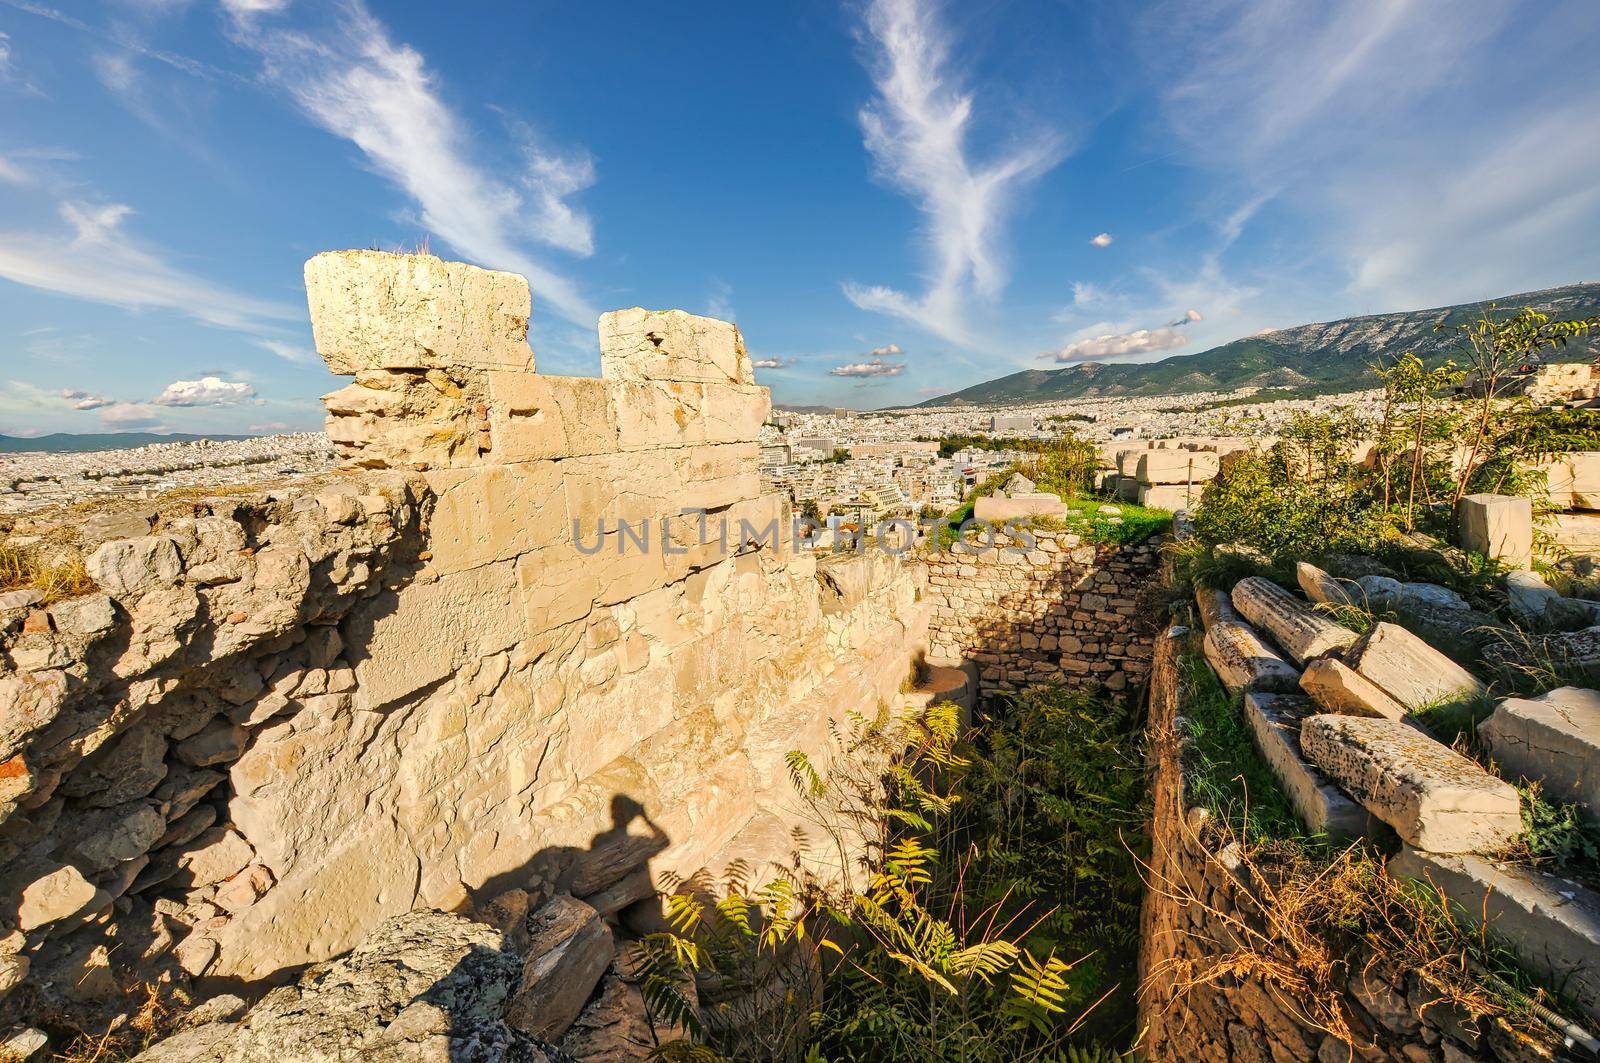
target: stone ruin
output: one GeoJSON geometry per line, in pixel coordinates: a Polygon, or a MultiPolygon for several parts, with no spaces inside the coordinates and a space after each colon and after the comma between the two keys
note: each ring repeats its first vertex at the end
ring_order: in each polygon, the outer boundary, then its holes
{"type": "MultiPolygon", "coordinates": [[[[1343,839],[1365,838],[1398,851],[1387,860],[1390,874],[1425,884],[1471,925],[1482,924],[1525,968],[1600,1022],[1600,894],[1566,878],[1500,858],[1524,832],[1521,798],[1512,781],[1534,781],[1559,800],[1575,802],[1590,816],[1600,815],[1600,691],[1564,686],[1533,699],[1501,699],[1477,733],[1498,774],[1432,736],[1417,714],[1485,699],[1484,683],[1416,631],[1442,632],[1456,653],[1471,645],[1463,637],[1501,626],[1447,588],[1371,575],[1341,579],[1303,561],[1296,572],[1303,598],[1260,576],[1244,578],[1230,589],[1197,591],[1203,655],[1229,694],[1238,698],[1257,747],[1307,831],[1343,839]],[[1398,614],[1407,626],[1380,619],[1361,634],[1334,621],[1328,610],[1352,606],[1398,614]]],[[[1222,982],[1184,1003],[1185,1029],[1166,1013],[1183,994],[1170,973],[1210,951],[1225,952],[1227,938],[1259,920],[1241,913],[1238,925],[1223,932],[1214,913],[1258,911],[1262,903],[1235,853],[1209,851],[1198,828],[1206,811],[1184,803],[1181,745],[1184,705],[1175,660],[1189,634],[1176,628],[1158,643],[1152,731],[1171,735],[1157,789],[1155,879],[1187,886],[1153,889],[1146,915],[1146,969],[1161,969],[1146,991],[1154,1053],[1182,1043],[1188,1051],[1228,1038],[1242,1021],[1276,1058],[1331,1050],[1255,981],[1222,982]]],[[[1428,1045],[1448,1059],[1538,1059],[1546,1050],[1440,1006],[1425,973],[1397,968],[1389,957],[1374,956],[1350,987],[1350,1005],[1377,1058],[1441,1058],[1428,1045]]],[[[1561,636],[1591,649],[1572,661],[1600,681],[1600,627],[1561,636]]],[[[1554,1025],[1571,1047],[1592,1035],[1554,1025]]],[[[1468,503],[1497,513],[1491,495],[1468,503]]]]}
{"type": "MultiPolygon", "coordinates": [[[[965,673],[935,670],[920,693],[911,687],[929,630],[923,567],[876,555],[823,558],[791,549],[784,500],[759,488],[756,436],[770,409],[735,326],[677,311],[619,310],[600,319],[600,379],[540,375],[526,341],[530,296],[522,278],[423,256],[339,251],[311,259],[305,277],[317,347],[332,369],[355,380],[327,397],[328,432],[351,469],[268,492],[177,501],[105,543],[83,543],[99,593],[41,608],[22,600],[0,618],[0,1019],[90,1029],[126,1022],[127,993],[141,982],[192,981],[202,995],[282,983],[307,966],[350,953],[377,932],[404,937],[414,910],[473,913],[512,929],[562,896],[576,904],[598,965],[570,977],[579,1007],[617,970],[611,938],[659,926],[656,891],[671,883],[793,862],[807,821],[783,765],[786,751],[802,748],[826,766],[835,732],[939,695],[969,700],[965,673]]],[[[481,931],[452,931],[440,940],[446,969],[480,944],[481,931]]],[[[553,1044],[575,1016],[522,1020],[553,1044]]]]}

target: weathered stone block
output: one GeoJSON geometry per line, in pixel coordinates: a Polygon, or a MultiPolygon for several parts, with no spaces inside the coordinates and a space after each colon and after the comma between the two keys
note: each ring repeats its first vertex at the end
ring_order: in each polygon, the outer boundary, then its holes
{"type": "Polygon", "coordinates": [[[167,536],[144,536],[138,538],[106,542],[90,554],[85,563],[89,574],[99,586],[115,599],[129,599],[150,590],[173,585],[183,575],[183,562],[176,542],[167,536]]]}
{"type": "Polygon", "coordinates": [[[75,915],[88,907],[95,899],[97,890],[76,867],[68,865],[58,868],[32,882],[22,890],[20,906],[16,914],[18,927],[26,933],[53,922],[75,915]]]}
{"type": "Polygon", "coordinates": [[[1324,657],[1309,663],[1300,678],[1300,687],[1318,703],[1325,712],[1334,714],[1377,717],[1399,721],[1406,719],[1406,709],[1374,683],[1336,658],[1324,657]]]}
{"type": "Polygon", "coordinates": [[[1241,615],[1264,631],[1297,663],[1303,666],[1308,661],[1351,645],[1358,637],[1355,633],[1310,608],[1273,582],[1262,577],[1252,576],[1239,581],[1232,591],[1232,602],[1241,615]]]}
{"type": "Polygon", "coordinates": [[[580,1013],[598,981],[613,959],[614,949],[611,930],[593,907],[571,897],[561,896],[552,899],[530,918],[530,944],[520,984],[506,1009],[506,1021],[514,1028],[551,1043],[559,1039],[580,1013]]]}
{"type": "Polygon", "coordinates": [[[1486,691],[1485,685],[1459,665],[1405,628],[1386,622],[1378,622],[1345,655],[1346,661],[1358,672],[1374,683],[1410,711],[1482,696],[1486,691]]]}
{"type": "Polygon", "coordinates": [[[430,522],[429,546],[433,553],[432,564],[442,573],[458,572],[498,561],[507,561],[535,549],[570,543],[572,536],[568,517],[563,462],[531,461],[510,465],[435,472],[428,476],[436,498],[430,522]]]}
{"type": "Polygon", "coordinates": [[[1479,554],[1515,569],[1526,569],[1532,564],[1532,503],[1528,498],[1489,494],[1473,494],[1461,498],[1457,513],[1460,529],[1460,544],[1463,549],[1479,554]]]}
{"type": "Polygon", "coordinates": [[[1204,630],[1209,631],[1218,622],[1230,622],[1241,623],[1242,619],[1234,608],[1226,592],[1214,589],[1201,587],[1196,589],[1196,602],[1204,630]]]}
{"type": "Polygon", "coordinates": [[[599,324],[602,376],[605,380],[630,381],[665,380],[717,383],[754,384],[753,369],[737,327],[730,323],[689,314],[680,310],[648,311],[638,307],[602,314],[599,324]]]}
{"type": "Polygon", "coordinates": [[[1316,603],[1337,606],[1346,606],[1354,603],[1354,599],[1345,584],[1317,566],[1302,561],[1297,563],[1296,568],[1297,581],[1309,600],[1316,603]]]}
{"type": "Polygon", "coordinates": [[[315,345],[333,373],[349,375],[365,369],[504,368],[532,372],[535,360],[526,340],[531,301],[526,280],[514,274],[484,269],[423,254],[397,254],[375,251],[341,251],[319,254],[306,263],[305,280],[315,345]]]}
{"type": "Polygon", "coordinates": [[[1211,452],[1163,449],[1147,451],[1139,456],[1135,474],[1140,483],[1146,485],[1173,485],[1202,483],[1217,477],[1219,456],[1211,452]]]}
{"type": "Polygon", "coordinates": [[[1200,501],[1204,485],[1197,483],[1190,485],[1184,484],[1162,485],[1137,485],[1137,502],[1141,505],[1150,508],[1175,511],[1184,510],[1200,501]]]}
{"type": "Polygon", "coordinates": [[[1243,691],[1264,691],[1290,693],[1298,688],[1300,672],[1264,642],[1253,628],[1239,621],[1216,621],[1207,632],[1203,644],[1204,654],[1227,690],[1233,694],[1243,691]]]}
{"type": "Polygon", "coordinates": [[[619,431],[612,405],[612,384],[598,379],[541,375],[524,372],[492,371],[485,374],[489,394],[488,409],[493,445],[491,453],[496,462],[515,462],[615,452],[619,447],[619,431]]]}
{"type": "Polygon", "coordinates": [[[1344,837],[1367,836],[1373,827],[1369,813],[1349,798],[1319,770],[1305,761],[1300,752],[1299,734],[1302,720],[1317,711],[1311,699],[1297,695],[1262,693],[1250,693],[1244,697],[1244,714],[1251,727],[1257,747],[1280,782],[1285,794],[1309,831],[1344,837]]]}
{"type": "Polygon", "coordinates": [[[1432,853],[1491,852],[1506,848],[1522,831],[1519,795],[1511,785],[1486,773],[1480,766],[1416,729],[1392,720],[1319,714],[1302,721],[1301,742],[1303,753],[1376,816],[1391,825],[1407,843],[1432,853]]]}
{"type": "Polygon", "coordinates": [[[1428,883],[1445,895],[1461,915],[1476,923],[1486,921],[1489,933],[1518,957],[1531,971],[1547,979],[1596,1019],[1600,1019],[1600,920],[1600,896],[1579,884],[1524,867],[1501,864],[1473,855],[1444,855],[1407,848],[1389,860],[1389,873],[1428,883]]]}
{"type": "Polygon", "coordinates": [[[1547,797],[1554,801],[1581,804],[1591,816],[1600,816],[1600,691],[1564,686],[1533,699],[1512,698],[1501,702],[1489,719],[1480,724],[1478,734],[1502,771],[1540,782],[1547,797]]]}

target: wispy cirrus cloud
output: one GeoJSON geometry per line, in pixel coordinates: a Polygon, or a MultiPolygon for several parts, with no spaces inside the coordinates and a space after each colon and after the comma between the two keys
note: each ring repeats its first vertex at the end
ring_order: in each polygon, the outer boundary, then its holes
{"type": "Polygon", "coordinates": [[[240,293],[172,264],[160,251],[131,236],[125,223],[134,212],[126,204],[67,201],[57,205],[66,232],[15,231],[0,233],[0,277],[35,288],[135,310],[160,309],[173,310],[212,325],[253,334],[270,333],[304,318],[303,308],[240,293]]]}
{"type": "Polygon", "coordinates": [[[926,291],[915,295],[884,286],[846,282],[845,295],[858,307],[901,317],[953,342],[971,343],[974,337],[967,319],[967,302],[974,295],[992,300],[1007,282],[1001,251],[1005,223],[1022,191],[1057,162],[1064,146],[1059,135],[1047,131],[1018,139],[1019,146],[976,161],[968,144],[975,117],[975,98],[952,67],[950,36],[938,19],[930,0],[872,0],[865,10],[865,30],[873,52],[872,73],[877,95],[858,115],[877,178],[913,198],[927,219],[926,291]]]}
{"type": "Polygon", "coordinates": [[[260,56],[266,81],[287,94],[310,121],[359,147],[374,171],[403,191],[417,207],[419,222],[461,254],[485,266],[518,272],[529,278],[537,299],[546,299],[565,319],[591,327],[598,315],[570,278],[556,271],[529,249],[533,243],[583,256],[593,251],[593,226],[587,214],[569,200],[594,181],[593,164],[584,153],[558,153],[541,144],[525,122],[507,122],[524,166],[515,182],[494,177],[479,160],[479,150],[465,123],[442,99],[436,77],[418,50],[392,40],[386,27],[357,0],[341,4],[331,22],[312,33],[283,25],[276,17],[286,5],[230,0],[231,39],[260,56]]]}
{"type": "MultiPolygon", "coordinates": [[[[1600,107],[1600,85],[1592,79],[1537,74],[1592,67],[1592,42],[1600,32],[1600,8],[1586,0],[1461,0],[1444,8],[1418,0],[1333,0],[1319,4],[1286,4],[1272,0],[1171,0],[1145,12],[1128,32],[1153,80],[1173,138],[1189,163],[1220,175],[1242,205],[1219,226],[1227,245],[1237,239],[1265,201],[1304,218],[1320,264],[1345,275],[1347,300],[1372,311],[1456,302],[1589,277],[1600,262],[1592,235],[1600,225],[1600,199],[1593,176],[1600,164],[1600,139],[1584,134],[1600,107]],[[1174,74],[1172,54],[1186,57],[1174,74]]],[[[1279,284],[1295,279],[1274,271],[1279,284]]]]}

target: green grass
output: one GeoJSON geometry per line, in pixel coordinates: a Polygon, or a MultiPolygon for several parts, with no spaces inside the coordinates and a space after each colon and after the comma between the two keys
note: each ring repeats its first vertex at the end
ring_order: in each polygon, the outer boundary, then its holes
{"type": "Polygon", "coordinates": [[[1053,526],[1077,533],[1087,542],[1114,544],[1134,544],[1171,529],[1173,517],[1171,512],[1105,497],[1077,495],[1062,497],[1070,513],[1065,518],[1034,522],[1043,527],[1053,526]],[[1114,506],[1121,512],[1114,514],[1100,513],[1101,506],[1114,506]]]}
{"type": "Polygon", "coordinates": [[[1185,776],[1190,802],[1203,806],[1228,824],[1248,845],[1306,838],[1305,833],[1293,808],[1279,786],[1278,780],[1255,746],[1253,736],[1239,705],[1225,690],[1204,659],[1196,652],[1189,652],[1180,660],[1180,677],[1185,693],[1183,708],[1191,741],[1185,753],[1185,776]]]}

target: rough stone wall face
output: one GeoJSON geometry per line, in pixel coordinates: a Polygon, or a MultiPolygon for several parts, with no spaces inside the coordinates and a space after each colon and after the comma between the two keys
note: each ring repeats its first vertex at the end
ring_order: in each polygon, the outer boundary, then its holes
{"type": "Polygon", "coordinates": [[[1156,540],[1131,546],[1096,546],[1069,532],[1036,529],[1032,548],[997,535],[994,548],[974,553],[952,550],[934,555],[928,565],[928,596],[933,608],[929,632],[931,659],[974,662],[978,668],[980,697],[1048,683],[1078,686],[1094,683],[1114,692],[1134,689],[1149,667],[1152,635],[1165,617],[1154,615],[1157,606],[1141,597],[1156,584],[1160,553],[1156,540]]]}
{"type": "Polygon", "coordinates": [[[1352,1060],[1439,1061],[1552,1059],[1552,1055],[1500,1024],[1478,1020],[1443,1004],[1416,970],[1401,970],[1380,955],[1352,956],[1347,963],[1351,974],[1339,1001],[1359,1042],[1355,1047],[1312,1025],[1310,1003],[1256,972],[1260,966],[1237,962],[1236,942],[1260,949],[1273,940],[1262,913],[1264,897],[1235,850],[1208,831],[1206,810],[1187,804],[1183,759],[1184,701],[1178,665],[1187,631],[1179,627],[1157,639],[1150,685],[1149,730],[1153,809],[1147,891],[1141,919],[1140,1020],[1146,1053],[1151,1060],[1288,1061],[1315,1060],[1337,1063],[1352,1060]]]}
{"type": "Polygon", "coordinates": [[[732,859],[784,859],[799,809],[782,758],[803,748],[825,765],[836,724],[897,705],[927,632],[922,567],[870,557],[817,560],[761,536],[785,508],[758,488],[755,438],[770,408],[733,326],[672,311],[624,311],[601,320],[603,379],[539,376],[523,353],[528,299],[521,279],[416,256],[347,252],[315,258],[306,272],[315,333],[331,365],[358,380],[327,397],[330,433],[354,471],[320,495],[273,503],[159,541],[110,543],[94,574],[108,591],[105,649],[85,654],[72,639],[5,632],[0,689],[0,856],[0,976],[32,964],[67,985],[72,964],[98,968],[154,922],[165,938],[138,946],[212,980],[253,982],[348,950],[384,918],[424,905],[457,910],[512,886],[592,897],[646,863],[659,882],[732,859]],[[80,825],[49,842],[53,823],[80,825]]]}

